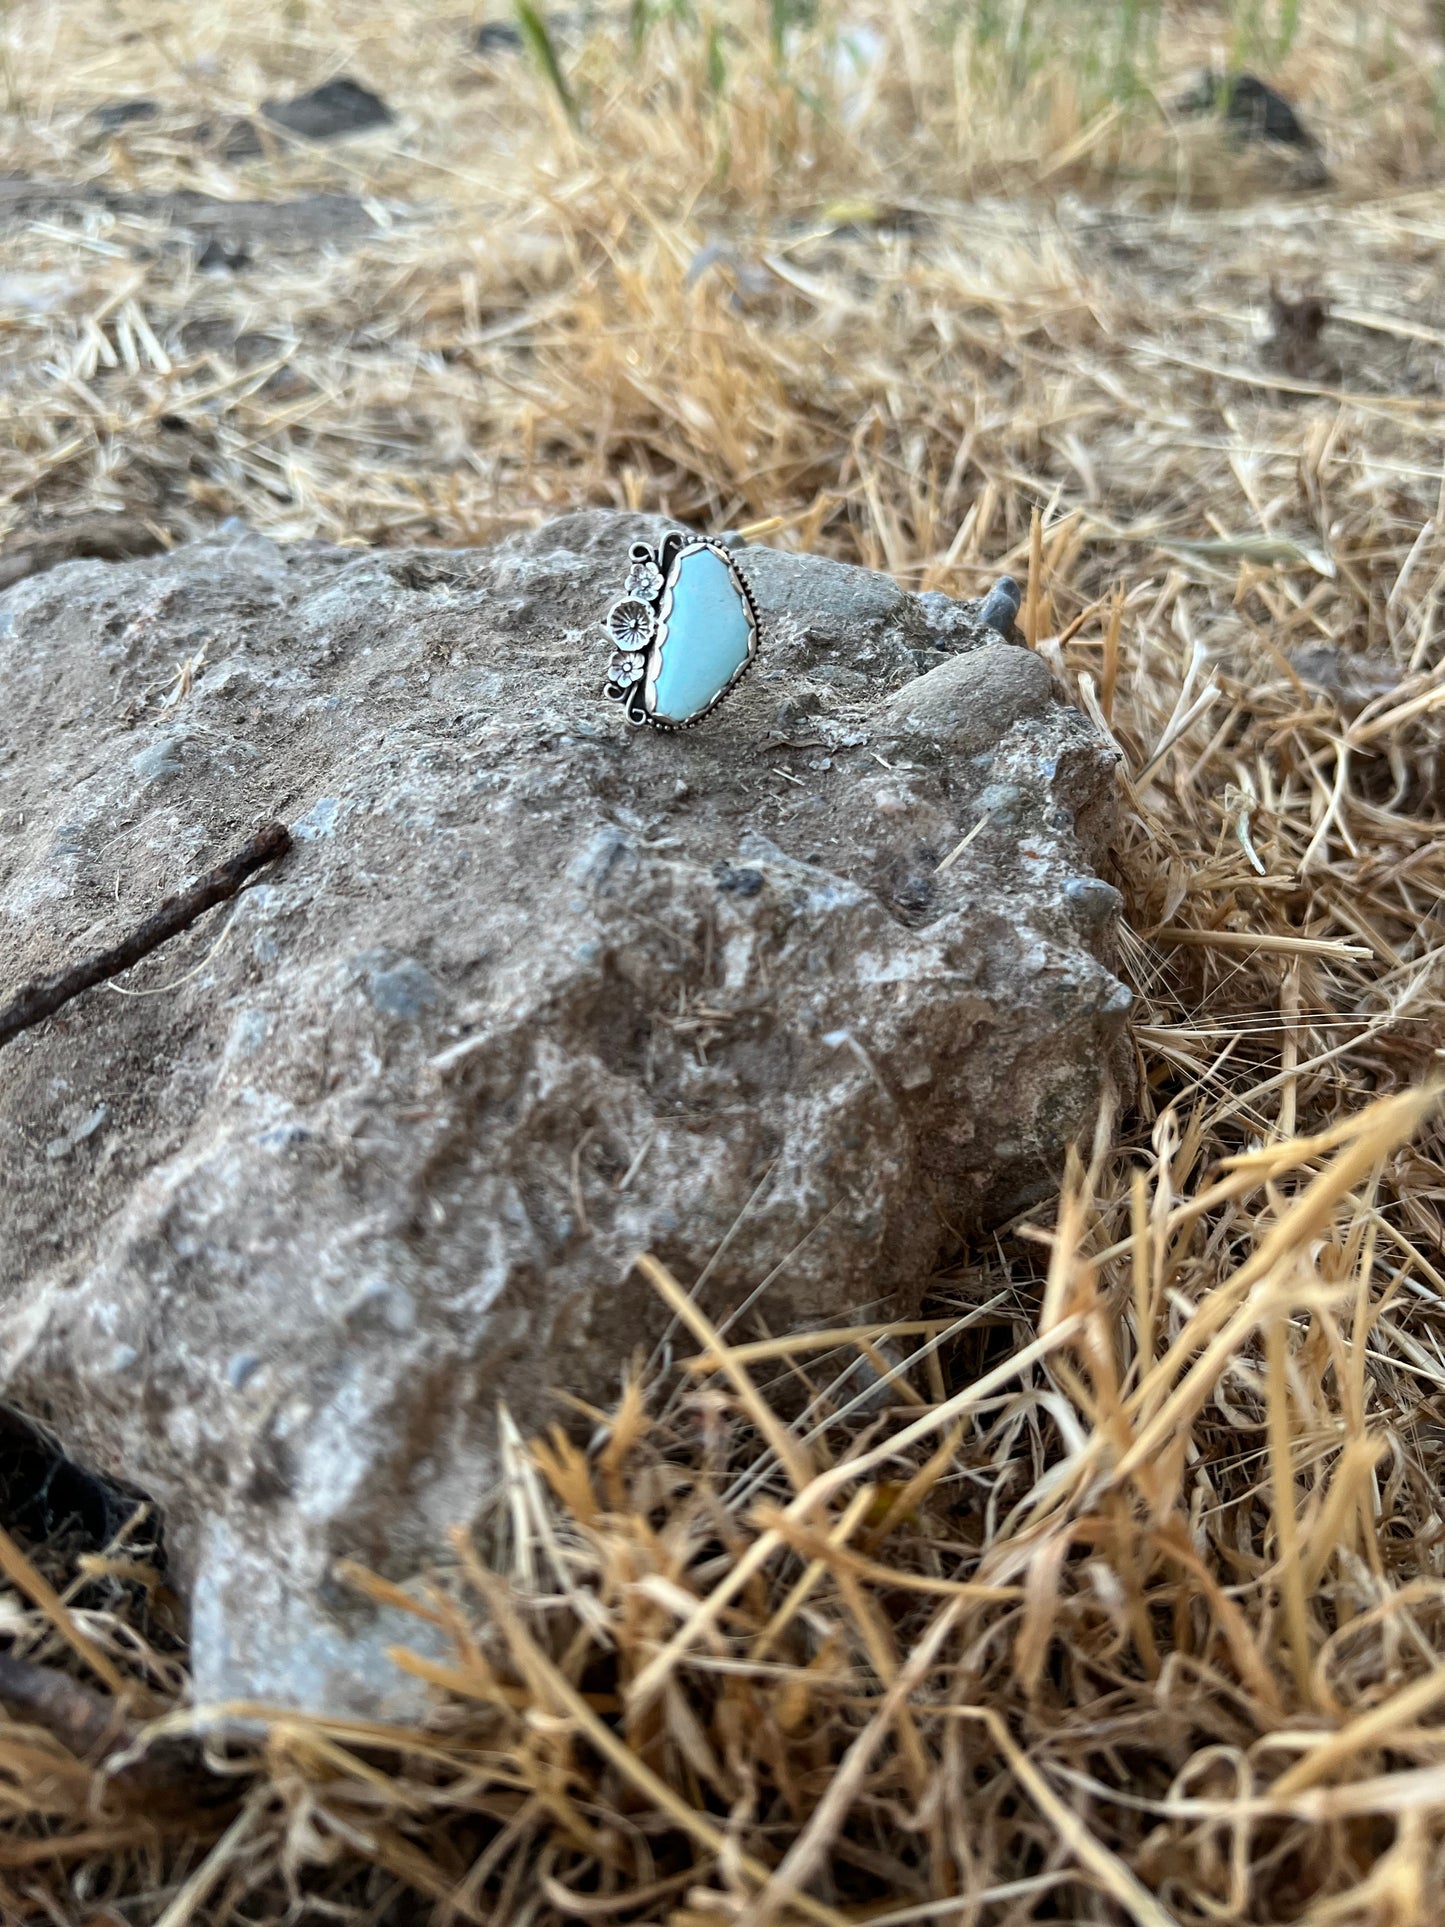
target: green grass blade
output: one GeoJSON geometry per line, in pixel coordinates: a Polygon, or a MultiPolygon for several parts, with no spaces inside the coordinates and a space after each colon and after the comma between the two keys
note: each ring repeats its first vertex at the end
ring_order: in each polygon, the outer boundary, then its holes
{"type": "Polygon", "coordinates": [[[769,34],[772,56],[775,66],[781,67],[785,55],[786,31],[791,15],[789,0],[769,0],[769,34]]]}
{"type": "Polygon", "coordinates": [[[725,91],[726,83],[726,69],[721,32],[715,20],[708,28],[706,64],[707,68],[707,83],[710,94],[715,98],[721,98],[725,91]]]}
{"type": "Polygon", "coordinates": [[[564,76],[545,22],[530,0],[514,0],[514,9],[521,35],[536,65],[552,87],[569,119],[575,123],[577,118],[576,104],[564,76]]]}

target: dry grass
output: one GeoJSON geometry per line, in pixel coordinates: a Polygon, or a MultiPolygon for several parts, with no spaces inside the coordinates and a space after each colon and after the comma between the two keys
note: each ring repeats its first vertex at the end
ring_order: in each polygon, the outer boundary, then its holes
{"type": "Polygon", "coordinates": [[[1334,187],[1301,196],[1283,169],[1167,112],[1185,72],[1231,39],[1220,10],[1182,3],[1166,17],[1162,70],[1108,54],[1122,9],[1062,9],[1025,50],[879,4],[876,62],[843,60],[828,4],[777,68],[761,6],[655,25],[636,56],[617,21],[561,46],[579,125],[516,59],[465,55],[470,20],[422,0],[389,6],[13,0],[5,31],[5,172],[103,183],[138,199],[13,219],[0,238],[0,505],[13,547],[106,513],[163,542],[235,513],[281,537],[467,543],[577,503],[626,503],[852,557],[963,594],[1006,566],[1030,575],[1030,638],[1125,755],[1127,970],[1141,997],[1132,1103],[1068,1170],[1056,1210],[1003,1230],[935,1283],[928,1323],[789,1337],[708,1330],[666,1273],[646,1268],[697,1346],[672,1376],[631,1384],[590,1444],[508,1442],[509,1479],[484,1553],[462,1538],[423,1607],[452,1638],[448,1666],[397,1656],[438,1691],[425,1732],[260,1718],[178,1778],[143,1766],[192,1729],[179,1668],[126,1616],[59,1603],[9,1549],[3,1627],[25,1652],[127,1690],[151,1750],[92,1771],[41,1723],[0,1727],[0,1914],[56,1922],[402,1921],[763,1923],[1279,1922],[1386,1927],[1437,1921],[1445,1863],[1445,1357],[1436,1066],[1443,1047],[1439,714],[1445,706],[1442,266],[1433,13],[1309,0],[1280,77],[1327,143],[1334,187]],[[184,188],[235,200],[359,194],[386,231],[325,250],[255,243],[252,264],[215,276],[168,238],[160,197],[184,188]],[[398,122],[357,142],[233,163],[188,131],[344,69],[386,93],[398,122]],[[99,139],[87,110],[132,92],[160,98],[162,116],[99,139]],[[1330,304],[1325,329],[1270,323],[1270,281],[1330,304]]]}

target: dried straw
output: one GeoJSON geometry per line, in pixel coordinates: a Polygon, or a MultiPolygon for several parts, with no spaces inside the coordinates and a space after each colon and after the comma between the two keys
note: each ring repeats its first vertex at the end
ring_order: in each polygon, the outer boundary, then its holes
{"type": "MultiPolygon", "coordinates": [[[[1027,582],[1023,630],[1122,758],[1124,969],[1137,993],[1137,1083],[1109,1141],[1071,1165],[1056,1203],[958,1256],[920,1321],[776,1334],[766,1296],[722,1332],[657,1265],[645,1273],[700,1349],[677,1373],[629,1384],[586,1450],[564,1432],[530,1447],[505,1423],[501,1509],[414,1593],[350,1566],[343,1576],[450,1639],[449,1660],[397,1653],[436,1701],[415,1730],[248,1714],[182,1802],[140,1809],[115,1763],[86,1764],[37,1725],[0,1724],[0,1916],[17,1920],[644,1922],[1283,1922],[1390,1927],[1435,1920],[1445,1868],[1441,1135],[1434,1089],[1441,1055],[1442,351],[1434,19],[1408,1],[1307,4],[1281,75],[1329,149],[1330,191],[1170,110],[1189,68],[1224,53],[1208,10],[1170,8],[1155,69],[1117,37],[1144,9],[1012,7],[999,37],[925,7],[720,8],[553,32],[570,115],[535,63],[467,50],[473,21],[422,0],[258,0],[242,8],[17,0],[5,16],[5,174],[92,184],[96,199],[32,188],[0,204],[0,530],[9,556],[133,552],[237,516],[277,538],[468,544],[579,504],[639,507],[887,567],[911,586],[974,593],[1005,568],[1027,582]],[[343,70],[386,94],[397,121],[354,142],[226,159],[227,118],[343,70]],[[197,261],[219,218],[176,194],[270,204],[219,273],[197,261]],[[1331,309],[1317,339],[1281,336],[1270,282],[1331,309]],[[88,111],[144,92],[160,113],[104,136],[88,111]]],[[[168,1744],[194,1727],[174,1666],[124,1613],[50,1606],[58,1584],[2,1603],[34,1654],[156,1692],[172,1709],[139,1743],[168,1744]]],[[[180,677],[156,649],[154,709],[205,702],[205,650],[180,677]]]]}

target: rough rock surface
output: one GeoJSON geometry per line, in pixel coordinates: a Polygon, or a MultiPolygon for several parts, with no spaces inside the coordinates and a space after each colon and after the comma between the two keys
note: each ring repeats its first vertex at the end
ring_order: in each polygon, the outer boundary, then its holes
{"type": "Polygon", "coordinates": [[[723,1313],[765,1278],[772,1328],[916,1292],[942,1248],[1039,1193],[1069,1139],[1089,1127],[1122,1039],[1129,995],[1107,967],[1117,896],[1100,878],[1114,806],[1110,759],[1035,656],[981,627],[968,608],[829,561],[748,548],[739,557],[763,613],[763,657],[708,724],[683,736],[631,731],[599,693],[610,646],[595,626],[621,581],[628,542],[663,524],[588,513],[489,551],[356,552],[229,532],[155,560],[69,563],[0,597],[0,980],[9,988],[110,942],[271,815],[290,822],[295,850],[237,901],[132,973],[125,996],[99,989],[0,1053],[0,1398],[52,1426],[74,1458],[153,1492],[192,1612],[197,1693],[395,1710],[384,1644],[418,1632],[340,1592],[330,1570],[342,1553],[403,1577],[487,1500],[499,1395],[528,1428],[552,1416],[550,1386],[607,1402],[634,1347],[657,1339],[664,1313],[628,1263],[649,1248],[688,1283],[713,1259],[705,1300],[723,1313]]]}

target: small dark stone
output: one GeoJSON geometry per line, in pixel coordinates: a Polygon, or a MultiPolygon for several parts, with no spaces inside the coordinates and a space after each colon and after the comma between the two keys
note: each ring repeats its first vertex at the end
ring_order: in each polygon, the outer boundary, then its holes
{"type": "Polygon", "coordinates": [[[1119,891],[1102,879],[1091,876],[1071,878],[1064,886],[1064,894],[1067,902],[1087,928],[1098,928],[1107,925],[1122,912],[1123,899],[1119,891]]]}
{"type": "Polygon", "coordinates": [[[1249,71],[1226,75],[1210,71],[1201,76],[1198,87],[1177,104],[1183,113],[1220,113],[1240,138],[1313,149],[1317,143],[1299,118],[1289,100],[1249,71]]]}
{"type": "Polygon", "coordinates": [[[219,135],[209,124],[203,124],[196,129],[195,138],[202,145],[211,145],[219,138],[220,151],[225,159],[232,162],[245,161],[261,157],[267,151],[257,128],[249,119],[238,119],[224,126],[219,135]]]}
{"type": "Polygon", "coordinates": [[[488,55],[501,52],[515,52],[520,50],[522,43],[519,29],[512,22],[485,22],[476,29],[473,45],[477,54],[488,55]]]}
{"type": "Polygon", "coordinates": [[[114,132],[131,125],[156,119],[161,111],[158,103],[148,98],[134,98],[108,103],[95,109],[89,117],[96,127],[107,132],[114,132]]]}
{"type": "Polygon", "coordinates": [[[1273,282],[1270,289],[1271,330],[1265,345],[1266,357],[1292,376],[1303,377],[1321,371],[1323,351],[1321,336],[1330,316],[1327,303],[1316,293],[1306,292],[1296,297],[1285,296],[1273,282]]]}
{"type": "Polygon", "coordinates": [[[1022,596],[1019,585],[1011,576],[1005,575],[998,579],[980,605],[979,621],[1006,638],[1010,636],[1021,605],[1022,596]]]}
{"type": "Polygon", "coordinates": [[[717,863],[713,869],[717,887],[721,890],[747,897],[754,897],[762,891],[765,879],[760,871],[750,868],[736,868],[724,863],[717,863]]]}
{"type": "Polygon", "coordinates": [[[266,100],[261,107],[265,120],[303,139],[326,140],[393,122],[394,116],[381,98],[351,78],[341,76],[291,100],[266,100]]]}
{"type": "Polygon", "coordinates": [[[201,271],[210,273],[237,272],[251,265],[251,255],[243,244],[231,242],[220,236],[211,236],[199,251],[196,258],[196,265],[201,271]]]}

